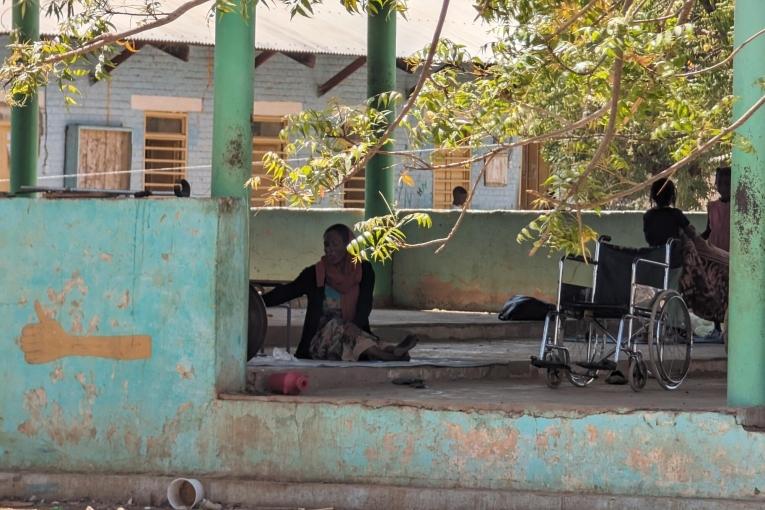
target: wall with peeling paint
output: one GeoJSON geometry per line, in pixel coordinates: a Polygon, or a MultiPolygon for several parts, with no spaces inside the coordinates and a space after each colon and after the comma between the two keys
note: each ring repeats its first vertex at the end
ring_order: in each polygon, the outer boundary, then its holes
{"type": "MultiPolygon", "coordinates": [[[[0,363],[0,471],[109,473],[214,474],[273,481],[389,484],[415,487],[528,490],[763,500],[765,434],[745,430],[735,411],[701,412],[552,408],[549,404],[530,409],[505,405],[464,407],[389,402],[337,401],[313,398],[218,396],[219,391],[235,391],[243,381],[246,217],[243,204],[226,200],[60,200],[0,199],[0,285],[2,289],[0,340],[5,347],[0,363]],[[78,338],[150,335],[152,351],[147,359],[130,360],[75,356],[30,365],[22,350],[29,326],[55,319],[67,333],[78,338]]],[[[480,224],[499,229],[501,217],[471,217],[468,234],[480,224]]],[[[293,235],[314,236],[305,216],[281,212],[304,225],[293,235]]],[[[333,221],[347,213],[328,213],[320,219],[333,221]]]]}
{"type": "MultiPolygon", "coordinates": [[[[558,254],[551,255],[543,251],[532,257],[528,255],[530,244],[517,244],[516,235],[535,217],[534,213],[526,211],[470,211],[455,236],[440,254],[434,255],[433,248],[401,251],[393,257],[393,298],[396,306],[421,309],[497,311],[510,296],[517,294],[529,295],[550,300],[555,297],[558,254]]],[[[363,219],[360,210],[310,210],[264,209],[254,214],[251,223],[251,246],[250,273],[252,278],[286,280],[294,278],[302,268],[314,264],[323,253],[322,234],[325,228],[336,222],[354,223],[363,219]]],[[[642,212],[612,212],[585,215],[585,221],[600,233],[612,236],[614,243],[630,246],[643,246],[642,212]]],[[[429,230],[408,228],[409,242],[418,242],[446,236],[458,217],[458,211],[430,212],[434,227],[429,230]]],[[[688,215],[699,231],[705,228],[706,214],[693,213],[688,215]]]]}
{"type": "Polygon", "coordinates": [[[168,458],[181,422],[203,413],[220,390],[234,391],[243,388],[247,283],[245,271],[247,210],[243,201],[201,199],[135,200],[51,200],[15,198],[0,201],[0,286],[3,298],[0,308],[0,342],[5,346],[0,363],[0,460],[5,467],[60,466],[65,469],[107,465],[116,469],[136,469],[139,457],[168,458]],[[150,353],[136,360],[131,341],[135,336],[150,337],[150,353]],[[42,332],[42,342],[33,346],[32,332],[54,321],[62,328],[57,334],[51,326],[42,332]],[[58,359],[38,359],[65,354],[58,359]]]}

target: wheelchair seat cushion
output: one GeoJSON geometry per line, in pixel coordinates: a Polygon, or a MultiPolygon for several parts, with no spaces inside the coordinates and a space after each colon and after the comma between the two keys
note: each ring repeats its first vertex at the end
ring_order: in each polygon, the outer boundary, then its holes
{"type": "Polygon", "coordinates": [[[608,319],[618,319],[627,314],[630,311],[628,305],[622,306],[610,304],[604,304],[585,302],[572,302],[564,304],[565,311],[572,312],[578,316],[588,314],[595,318],[608,319]]]}

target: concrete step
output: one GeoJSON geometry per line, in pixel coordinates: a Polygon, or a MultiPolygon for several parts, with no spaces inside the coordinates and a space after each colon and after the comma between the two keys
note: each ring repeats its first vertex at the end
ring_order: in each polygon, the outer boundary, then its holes
{"type": "MultiPolygon", "coordinates": [[[[401,310],[380,309],[372,312],[370,322],[373,332],[381,338],[390,342],[398,342],[409,334],[418,334],[424,342],[457,342],[485,340],[537,339],[541,337],[543,323],[539,321],[499,321],[496,313],[401,310]]],[[[285,347],[288,343],[294,347],[299,342],[306,309],[295,308],[290,311],[290,328],[287,327],[287,311],[283,308],[268,308],[269,325],[264,347],[285,347]]]]}

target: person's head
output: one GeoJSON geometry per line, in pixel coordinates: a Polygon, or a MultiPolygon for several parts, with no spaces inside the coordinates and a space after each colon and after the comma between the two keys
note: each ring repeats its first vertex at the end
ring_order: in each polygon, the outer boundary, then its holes
{"type": "Polygon", "coordinates": [[[721,202],[726,202],[730,201],[731,187],[731,167],[721,167],[716,169],[715,178],[715,187],[719,194],[721,202]]]}
{"type": "Polygon", "coordinates": [[[674,205],[676,198],[676,189],[674,184],[670,179],[662,178],[653,183],[650,192],[650,200],[659,207],[669,207],[674,205]]]}
{"type": "Polygon", "coordinates": [[[468,195],[467,190],[461,186],[457,186],[452,190],[453,200],[452,205],[459,206],[465,205],[464,204],[467,199],[468,195]]]}
{"type": "Polygon", "coordinates": [[[334,224],[325,230],[323,238],[324,244],[324,250],[327,261],[331,264],[340,264],[348,254],[346,248],[353,236],[352,230],[346,224],[334,224]]]}

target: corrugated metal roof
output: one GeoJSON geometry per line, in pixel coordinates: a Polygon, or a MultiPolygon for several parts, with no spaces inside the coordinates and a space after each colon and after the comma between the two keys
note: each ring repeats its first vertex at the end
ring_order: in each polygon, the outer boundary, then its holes
{"type": "MultiPolygon", "coordinates": [[[[337,0],[326,0],[324,5],[316,6],[314,16],[310,18],[296,16],[291,19],[288,9],[282,4],[270,5],[258,2],[256,18],[256,48],[264,50],[347,55],[366,55],[366,17],[347,13],[337,0]]],[[[397,21],[397,55],[402,58],[408,56],[429,44],[441,6],[441,0],[410,0],[405,20],[401,15],[397,21]]],[[[191,10],[172,23],[141,34],[135,39],[145,41],[182,43],[200,45],[214,45],[214,23],[210,13],[211,2],[191,10]]],[[[490,40],[487,25],[475,20],[476,13],[470,0],[452,0],[442,36],[464,45],[474,53],[490,40]]],[[[133,16],[121,15],[111,19],[119,31],[137,26],[138,19],[133,16]]],[[[52,35],[57,32],[56,19],[41,16],[41,34],[52,35]]],[[[7,3],[6,8],[0,15],[0,32],[7,34],[11,26],[11,10],[7,3]]],[[[183,4],[183,0],[166,0],[161,2],[162,11],[169,12],[183,4]]]]}

